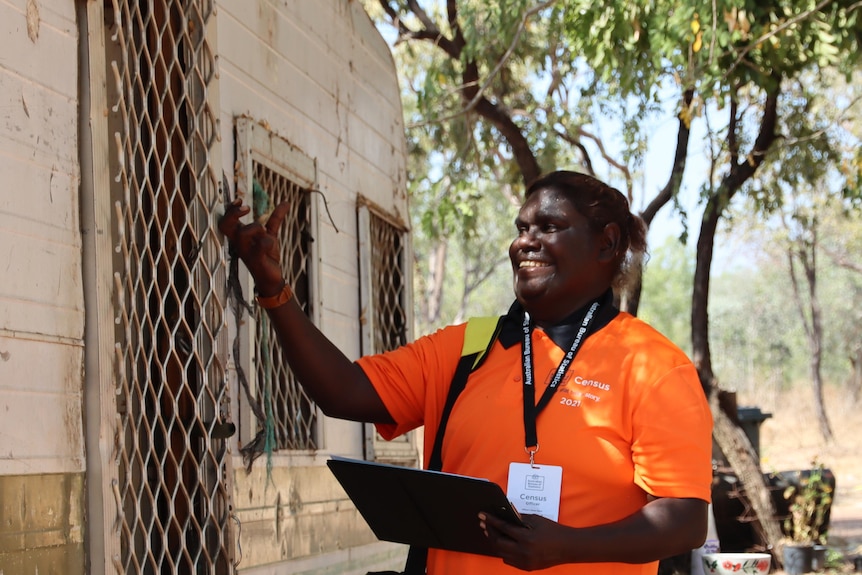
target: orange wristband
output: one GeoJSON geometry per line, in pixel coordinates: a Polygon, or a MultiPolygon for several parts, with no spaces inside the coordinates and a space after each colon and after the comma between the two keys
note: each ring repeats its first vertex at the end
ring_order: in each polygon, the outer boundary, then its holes
{"type": "Polygon", "coordinates": [[[287,303],[293,296],[293,292],[289,284],[286,281],[281,291],[277,294],[273,296],[267,297],[256,296],[255,298],[259,306],[264,309],[271,309],[279,307],[287,303]]]}

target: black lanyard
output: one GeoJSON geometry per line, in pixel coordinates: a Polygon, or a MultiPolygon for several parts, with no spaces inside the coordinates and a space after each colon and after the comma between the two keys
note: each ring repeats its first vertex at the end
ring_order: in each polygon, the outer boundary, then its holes
{"type": "Polygon", "coordinates": [[[539,446],[537,437],[536,420],[540,412],[548,405],[558,386],[572,362],[584,339],[600,305],[598,301],[594,301],[586,314],[570,348],[557,368],[553,378],[545,390],[537,405],[535,401],[535,393],[532,342],[531,338],[533,327],[528,313],[524,312],[522,328],[523,332],[522,357],[523,404],[525,436],[525,449],[530,457],[530,465],[534,464],[534,458],[539,446]]]}

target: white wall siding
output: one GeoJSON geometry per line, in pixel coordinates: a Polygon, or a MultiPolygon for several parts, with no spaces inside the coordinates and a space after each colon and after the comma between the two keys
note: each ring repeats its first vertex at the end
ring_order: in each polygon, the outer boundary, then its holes
{"type": "Polygon", "coordinates": [[[78,197],[79,175],[77,133],[78,103],[77,69],[78,43],[74,3],[63,0],[0,1],[0,38],[4,38],[0,66],[0,169],[4,188],[0,192],[0,447],[0,475],[78,472],[83,470],[83,442],[81,421],[83,305],[78,197]]]}
{"type": "Polygon", "coordinates": [[[342,335],[343,351],[352,357],[358,356],[358,299],[342,295],[357,293],[356,228],[356,194],[360,193],[407,221],[402,113],[394,64],[387,46],[358,3],[345,0],[318,2],[294,0],[275,7],[265,0],[232,0],[219,4],[219,40],[224,166],[233,166],[235,157],[230,130],[237,115],[247,115],[268,125],[270,129],[318,161],[319,183],[335,225],[330,222],[322,201],[318,196],[320,232],[320,273],[322,289],[322,327],[329,333],[342,335]]]}
{"type": "Polygon", "coordinates": [[[62,572],[76,575],[84,572],[84,445],[82,411],[84,314],[78,196],[80,176],[78,153],[78,37],[74,3],[67,0],[0,0],[0,247],[0,518],[0,567],[30,573],[62,572]]]}
{"type": "MultiPolygon", "coordinates": [[[[85,310],[82,250],[90,237],[102,238],[98,254],[108,251],[104,227],[82,238],[80,190],[79,127],[97,113],[104,94],[92,94],[105,63],[93,71],[93,86],[79,76],[79,57],[88,58],[79,41],[76,9],[99,15],[101,2],[58,0],[0,0],[0,284],[0,513],[0,540],[19,537],[23,544],[0,550],[0,564],[26,556],[27,565],[57,567],[57,556],[67,562],[64,573],[84,573],[83,508],[88,508],[92,538],[104,536],[107,543],[87,546],[90,568],[111,568],[114,504],[109,481],[113,462],[112,401],[100,395],[103,423],[89,437],[94,461],[103,456],[107,471],[86,467],[83,422],[99,421],[92,402],[83,416],[85,310]],[[95,501],[100,485],[88,491],[85,484],[102,478],[104,501],[95,501]],[[94,109],[80,108],[79,91],[94,98],[94,109]],[[40,497],[22,498],[22,485],[29,486],[40,497]],[[66,550],[54,543],[65,536],[66,550]],[[65,519],[56,522],[58,508],[65,519]]],[[[391,53],[357,0],[216,0],[217,32],[211,43],[218,56],[218,85],[212,87],[220,101],[221,159],[232,191],[236,192],[234,120],[242,114],[260,123],[316,161],[319,194],[313,194],[318,220],[314,265],[316,318],[322,330],[352,359],[360,354],[356,200],[358,193],[400,222],[407,222],[406,171],[402,111],[391,53]]],[[[241,521],[242,562],[241,573],[360,573],[403,565],[403,546],[377,542],[324,464],[329,453],[362,456],[362,424],[324,419],[319,453],[277,453],[270,477],[262,457],[247,475],[238,454],[239,442],[232,444],[232,517],[241,521]]],[[[107,154],[98,153],[116,145],[101,127],[87,153],[95,156],[84,181],[107,179],[107,154]]],[[[110,333],[114,316],[100,309],[101,328],[110,333]]],[[[232,408],[245,399],[232,381],[232,408]]],[[[102,392],[114,393],[107,368],[102,392]]],[[[93,37],[92,52],[106,49],[93,37]]],[[[103,24],[97,17],[89,30],[103,24]]]]}
{"type": "MultiPolygon", "coordinates": [[[[313,262],[318,325],[348,357],[355,358],[360,354],[359,291],[357,244],[357,197],[360,193],[394,216],[407,221],[403,119],[398,85],[390,50],[356,0],[290,0],[275,4],[265,0],[226,0],[219,3],[218,34],[223,162],[234,191],[235,140],[232,131],[237,116],[248,116],[316,161],[319,193],[311,196],[317,207],[318,231],[314,241],[318,259],[313,262]]],[[[404,561],[401,547],[378,543],[323,463],[329,453],[363,456],[362,424],[324,418],[319,455],[275,454],[271,480],[266,477],[263,457],[256,462],[250,475],[241,470],[242,462],[235,459],[234,506],[242,525],[243,572],[344,572],[351,563],[360,572],[396,567],[404,561]]]]}

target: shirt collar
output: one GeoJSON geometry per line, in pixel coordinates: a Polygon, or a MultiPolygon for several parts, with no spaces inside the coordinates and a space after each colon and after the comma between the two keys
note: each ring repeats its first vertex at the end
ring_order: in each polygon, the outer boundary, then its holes
{"type": "MultiPolygon", "coordinates": [[[[606,326],[619,313],[619,309],[614,306],[613,291],[609,289],[595,300],[588,302],[565,319],[546,331],[549,337],[563,350],[568,350],[574,340],[577,329],[582,323],[590,306],[596,301],[600,304],[599,310],[593,321],[589,336],[606,326]]],[[[503,320],[498,338],[499,342],[507,349],[518,343],[522,340],[522,329],[523,307],[516,299],[510,307],[503,320]]]]}

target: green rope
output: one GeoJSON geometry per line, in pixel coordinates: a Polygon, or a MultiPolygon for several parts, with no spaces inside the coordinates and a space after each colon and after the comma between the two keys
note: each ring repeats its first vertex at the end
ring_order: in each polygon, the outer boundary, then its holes
{"type": "Polygon", "coordinates": [[[264,451],[266,455],[266,473],[267,478],[266,485],[274,484],[272,479],[273,453],[276,447],[275,432],[275,420],[273,412],[272,381],[272,360],[270,355],[269,336],[270,330],[268,317],[263,312],[259,317],[261,333],[261,351],[263,364],[264,384],[264,405],[266,418],[264,422],[265,439],[264,446],[264,451]]]}
{"type": "MultiPolygon", "coordinates": [[[[260,348],[264,381],[264,406],[265,412],[264,431],[264,444],[263,449],[267,459],[266,467],[267,471],[267,487],[272,481],[272,457],[276,448],[275,429],[275,419],[273,411],[273,395],[272,390],[273,366],[270,351],[270,332],[269,321],[264,311],[259,316],[261,340],[260,348]]],[[[255,221],[260,221],[269,213],[271,206],[269,195],[255,176],[252,181],[253,194],[252,203],[255,221]]]]}
{"type": "Polygon", "coordinates": [[[252,188],[253,190],[253,216],[256,221],[263,223],[263,221],[271,212],[273,207],[271,203],[269,195],[257,179],[258,178],[253,178],[252,188]]]}

